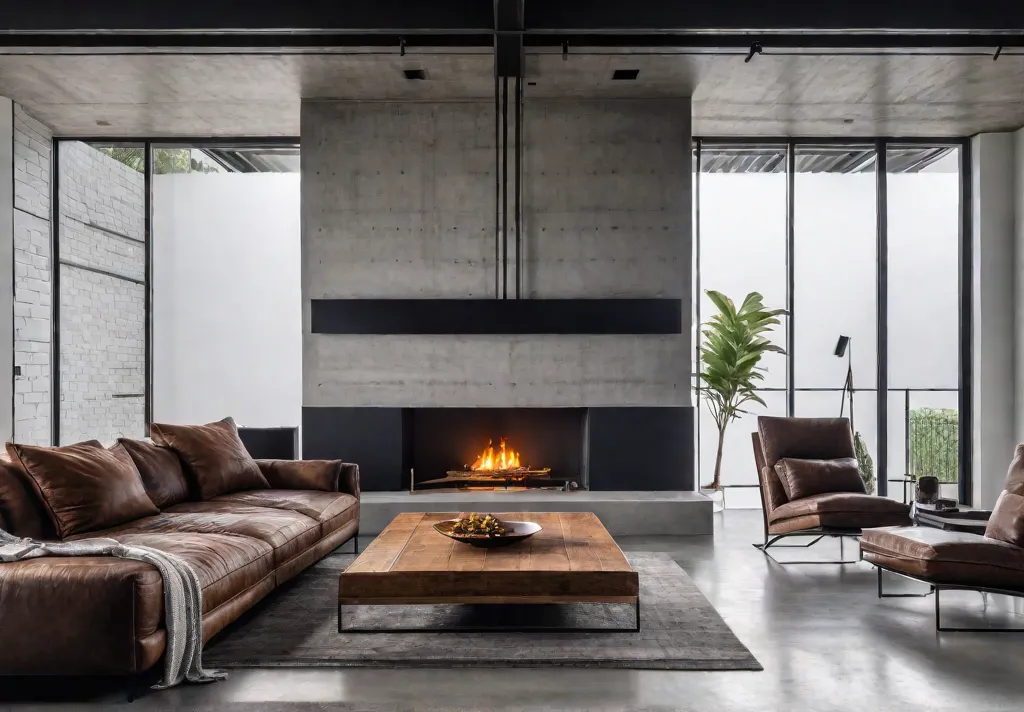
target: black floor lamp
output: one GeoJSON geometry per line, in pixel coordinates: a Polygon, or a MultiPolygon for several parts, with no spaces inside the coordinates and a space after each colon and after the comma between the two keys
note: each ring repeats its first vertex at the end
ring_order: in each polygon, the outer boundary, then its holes
{"type": "Polygon", "coordinates": [[[852,354],[851,337],[840,335],[835,348],[834,355],[840,358],[846,355],[848,364],[847,368],[847,372],[843,387],[840,414],[842,418],[844,414],[847,392],[849,393],[850,405],[850,416],[851,431],[856,432],[853,427],[854,423],[854,400],[853,396],[854,390],[854,386],[852,366],[852,354]]]}

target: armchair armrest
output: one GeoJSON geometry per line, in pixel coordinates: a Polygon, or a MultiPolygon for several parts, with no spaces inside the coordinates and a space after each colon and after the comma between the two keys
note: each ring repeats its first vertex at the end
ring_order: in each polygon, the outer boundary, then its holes
{"type": "Polygon", "coordinates": [[[262,473],[272,488],[279,489],[289,489],[312,490],[346,493],[358,497],[360,493],[358,465],[337,460],[256,460],[262,473]]]}

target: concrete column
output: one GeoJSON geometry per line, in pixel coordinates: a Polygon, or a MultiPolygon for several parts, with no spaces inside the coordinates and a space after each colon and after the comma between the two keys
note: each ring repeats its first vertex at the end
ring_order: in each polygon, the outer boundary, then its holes
{"type": "Polygon", "coordinates": [[[1020,239],[1016,204],[1021,201],[1015,177],[1024,168],[1013,133],[979,134],[972,139],[973,308],[973,506],[991,507],[1002,488],[1007,468],[1016,442],[1021,440],[1018,414],[1024,402],[1017,394],[1015,358],[1024,353],[1017,345],[1024,337],[1021,321],[1020,295],[1016,293],[1016,242],[1020,239]]]}

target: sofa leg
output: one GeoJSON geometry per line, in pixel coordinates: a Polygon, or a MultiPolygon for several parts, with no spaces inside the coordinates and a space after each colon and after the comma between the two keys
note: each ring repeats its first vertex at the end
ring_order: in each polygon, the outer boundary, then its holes
{"type": "Polygon", "coordinates": [[[798,564],[815,564],[819,565],[826,564],[857,564],[861,559],[858,554],[858,559],[846,560],[843,539],[847,536],[855,535],[823,534],[817,535],[813,532],[795,532],[790,534],[775,535],[769,538],[762,544],[753,543],[753,546],[774,562],[781,565],[798,564]],[[826,536],[840,539],[841,556],[839,560],[818,561],[808,560],[784,561],[777,559],[768,551],[769,547],[778,549],[795,548],[808,548],[813,546],[826,536]],[[811,541],[803,544],[777,544],[780,540],[789,536],[816,536],[811,541]]]}
{"type": "Polygon", "coordinates": [[[883,589],[882,574],[882,569],[876,566],[877,578],[877,584],[878,598],[910,598],[925,597],[936,594],[936,606],[938,606],[938,592],[934,587],[930,587],[930,591],[923,593],[900,593],[898,594],[884,593],[883,589]]]}
{"type": "Polygon", "coordinates": [[[357,533],[353,538],[353,545],[354,543],[353,551],[354,555],[359,553],[359,538],[357,533]]]}

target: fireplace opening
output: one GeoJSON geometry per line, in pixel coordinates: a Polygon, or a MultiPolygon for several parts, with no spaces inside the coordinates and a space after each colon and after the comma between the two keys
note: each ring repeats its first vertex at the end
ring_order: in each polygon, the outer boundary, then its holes
{"type": "Polygon", "coordinates": [[[587,487],[585,448],[587,424],[586,408],[416,408],[411,413],[407,482],[410,491],[518,491],[538,489],[572,491],[587,487]]]}

